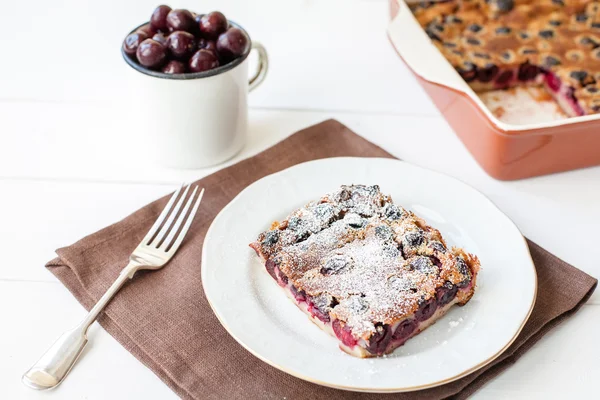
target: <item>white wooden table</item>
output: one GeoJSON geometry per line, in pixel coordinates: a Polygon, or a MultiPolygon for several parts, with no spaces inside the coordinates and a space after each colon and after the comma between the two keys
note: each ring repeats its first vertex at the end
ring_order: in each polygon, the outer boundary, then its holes
{"type": "MultiPolygon", "coordinates": [[[[0,399],[87,399],[176,398],[172,391],[97,325],[91,331],[91,345],[66,382],[57,390],[46,393],[34,392],[20,384],[20,376],[61,332],[79,320],[85,312],[65,288],[43,267],[58,249],[121,218],[180,184],[217,170],[178,171],[163,169],[125,156],[134,146],[127,114],[127,71],[118,49],[127,30],[147,18],[157,1],[27,1],[2,3],[3,27],[0,43],[3,52],[0,67],[0,238],[3,254],[0,270],[0,301],[3,319],[0,328],[0,399]]],[[[388,16],[386,0],[259,0],[206,0],[201,2],[183,1],[170,5],[200,11],[219,9],[244,26],[268,48],[272,67],[264,84],[251,95],[249,144],[232,163],[257,153],[299,129],[329,118],[335,118],[396,156],[413,163],[451,174],[481,190],[515,221],[523,233],[564,260],[595,276],[600,276],[600,251],[598,230],[600,223],[600,167],[515,182],[499,182],[487,176],[471,157],[388,44],[384,31],[388,16]]],[[[550,333],[511,368],[479,391],[475,398],[561,398],[568,394],[575,398],[596,398],[600,364],[600,295],[595,294],[576,316],[550,333]]]]}

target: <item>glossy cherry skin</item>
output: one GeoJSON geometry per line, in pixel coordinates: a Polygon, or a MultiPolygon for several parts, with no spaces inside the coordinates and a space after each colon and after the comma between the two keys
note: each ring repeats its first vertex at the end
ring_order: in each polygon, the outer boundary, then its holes
{"type": "Polygon", "coordinates": [[[198,41],[198,49],[204,49],[212,51],[216,54],[217,54],[216,42],[211,40],[203,39],[205,38],[200,38],[198,41]]]}
{"type": "Polygon", "coordinates": [[[168,28],[167,21],[167,16],[172,9],[166,5],[159,5],[153,12],[150,21],[151,26],[156,30],[160,30],[161,31],[166,32],[168,28]]]}
{"type": "Polygon", "coordinates": [[[199,28],[201,33],[203,37],[210,39],[217,39],[219,35],[227,31],[229,25],[227,20],[225,16],[220,12],[216,11],[202,16],[199,22],[199,28]]]}
{"type": "Polygon", "coordinates": [[[140,31],[135,31],[137,32],[132,33],[126,37],[123,43],[123,49],[127,55],[135,55],[139,45],[149,37],[144,32],[140,31]]]}
{"type": "Polygon", "coordinates": [[[188,65],[190,72],[201,72],[213,69],[219,66],[219,61],[217,57],[210,50],[201,49],[196,52],[190,59],[188,65]]]}
{"type": "Polygon", "coordinates": [[[195,38],[191,33],[183,31],[175,31],[168,36],[167,41],[167,46],[170,52],[175,58],[186,59],[193,54],[196,49],[196,42],[195,38]]]}
{"type": "Polygon", "coordinates": [[[184,63],[180,61],[175,60],[171,60],[173,61],[170,61],[163,67],[161,71],[164,73],[169,74],[182,74],[186,72],[186,67],[184,63]]]}
{"type": "Polygon", "coordinates": [[[136,31],[145,33],[147,36],[148,37],[152,37],[156,32],[156,30],[149,24],[145,24],[137,29],[136,31]]]}
{"type": "Polygon", "coordinates": [[[139,62],[142,65],[149,68],[154,68],[158,67],[165,61],[166,57],[166,47],[156,41],[152,39],[145,39],[140,45],[137,50],[136,55],[139,62]]]}
{"type": "Polygon", "coordinates": [[[162,33],[156,33],[153,37],[152,35],[152,39],[160,43],[165,46],[167,45],[167,37],[162,33]]]}
{"type": "Polygon", "coordinates": [[[169,12],[166,18],[168,30],[171,32],[176,31],[180,31],[193,32],[195,28],[195,21],[193,16],[188,10],[180,9],[176,9],[169,12]]]}
{"type": "Polygon", "coordinates": [[[228,62],[240,57],[248,51],[250,47],[250,40],[247,34],[239,28],[232,28],[219,36],[216,44],[219,57],[228,62]]]}

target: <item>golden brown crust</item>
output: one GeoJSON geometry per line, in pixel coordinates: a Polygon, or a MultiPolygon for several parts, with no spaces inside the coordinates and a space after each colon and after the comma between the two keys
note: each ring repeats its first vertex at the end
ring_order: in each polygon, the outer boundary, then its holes
{"type": "MultiPolygon", "coordinates": [[[[427,4],[414,8],[415,17],[428,33],[437,47],[457,70],[468,78],[471,71],[477,70],[491,73],[513,70],[516,75],[522,65],[529,64],[554,73],[565,83],[574,88],[573,94],[586,114],[600,112],[600,14],[600,2],[585,0],[517,0],[512,1],[452,0],[447,2],[427,4]],[[514,5],[501,12],[497,5],[501,3],[514,5]]],[[[491,88],[478,80],[469,82],[476,91],[491,88]]],[[[506,87],[524,83],[512,79],[506,87]]],[[[534,80],[527,84],[536,84],[534,80]]],[[[537,70],[530,70],[531,75],[537,70]]]]}

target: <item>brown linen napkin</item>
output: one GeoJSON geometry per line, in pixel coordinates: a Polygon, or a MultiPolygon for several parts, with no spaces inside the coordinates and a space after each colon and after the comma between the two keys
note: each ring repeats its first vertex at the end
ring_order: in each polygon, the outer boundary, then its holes
{"type": "MultiPolygon", "coordinates": [[[[234,341],[219,323],[206,300],[200,280],[201,250],[206,232],[216,214],[246,186],[267,175],[305,161],[336,156],[393,157],[387,152],[358,136],[337,121],[329,120],[299,132],[261,153],[202,179],[198,183],[207,190],[197,217],[176,257],[163,269],[155,272],[141,273],[122,289],[100,318],[100,324],[129,351],[157,375],[183,399],[375,399],[381,397],[400,399],[420,399],[465,398],[513,363],[553,327],[578,310],[594,291],[597,280],[557,258],[533,243],[528,242],[537,270],[539,287],[536,305],[530,318],[518,338],[503,355],[490,365],[460,380],[438,387],[411,393],[383,395],[345,392],[320,386],[297,379],[261,362],[234,341]]],[[[167,196],[146,206],[119,222],[89,236],[68,247],[57,250],[58,257],[46,265],[60,279],[86,309],[90,309],[114,280],[128,260],[129,255],[148,230],[166,203],[167,196]]]]}

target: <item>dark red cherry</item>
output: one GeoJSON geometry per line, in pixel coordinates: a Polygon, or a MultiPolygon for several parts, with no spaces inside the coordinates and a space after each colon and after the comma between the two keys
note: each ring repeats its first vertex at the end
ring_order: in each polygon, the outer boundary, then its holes
{"type": "Polygon", "coordinates": [[[290,290],[297,302],[302,302],[306,301],[306,295],[304,291],[302,290],[298,291],[298,290],[294,285],[290,285],[290,290]]]}
{"type": "Polygon", "coordinates": [[[343,344],[349,347],[353,347],[357,344],[357,340],[354,337],[350,328],[346,325],[342,326],[339,320],[335,319],[332,323],[332,328],[337,337],[341,340],[343,344]]]}
{"type": "Polygon", "coordinates": [[[462,257],[457,257],[456,260],[456,266],[463,279],[457,286],[460,288],[466,287],[471,282],[472,278],[472,272],[470,268],[462,257]]]}
{"type": "Polygon", "coordinates": [[[180,31],[193,32],[195,27],[195,21],[193,16],[188,10],[182,9],[176,9],[169,12],[166,18],[168,30],[171,32],[176,31],[180,31]]]}
{"type": "Polygon", "coordinates": [[[392,334],[389,324],[378,324],[374,327],[376,328],[376,332],[369,338],[369,342],[366,348],[370,353],[379,355],[384,353],[388,345],[392,339],[392,334]]]}
{"type": "Polygon", "coordinates": [[[145,32],[137,31],[136,32],[129,34],[125,39],[123,43],[123,49],[127,55],[131,55],[135,54],[139,46],[144,40],[148,38],[145,32]]]}
{"type": "Polygon", "coordinates": [[[172,9],[168,6],[164,5],[159,5],[153,12],[150,21],[152,27],[157,30],[163,31],[167,31],[168,28],[167,23],[167,16],[172,9]]]}
{"type": "Polygon", "coordinates": [[[353,261],[350,257],[342,255],[334,255],[326,260],[319,272],[324,275],[331,275],[335,274],[349,270],[353,266],[353,261]]]}
{"type": "Polygon", "coordinates": [[[145,39],[139,46],[136,53],[137,58],[141,65],[150,68],[154,68],[160,66],[166,58],[166,47],[156,41],[152,39],[145,39]]]}
{"type": "Polygon", "coordinates": [[[409,320],[405,320],[401,322],[397,327],[392,337],[392,341],[404,341],[417,329],[417,324],[415,320],[411,319],[409,320]]]}
{"type": "Polygon", "coordinates": [[[496,85],[501,86],[499,87],[504,87],[510,83],[510,82],[513,78],[514,74],[512,70],[506,70],[500,74],[496,80],[496,85]]]}
{"type": "Polygon", "coordinates": [[[499,71],[499,69],[496,65],[492,64],[488,64],[485,68],[480,68],[478,72],[477,78],[482,82],[486,83],[491,81],[495,78],[499,71]]]}
{"type": "Polygon", "coordinates": [[[519,67],[518,75],[518,79],[522,81],[526,81],[534,79],[540,72],[540,68],[534,65],[533,65],[528,62],[526,62],[519,67]]]}
{"type": "Polygon", "coordinates": [[[247,34],[239,28],[232,28],[219,36],[216,44],[219,57],[228,62],[245,54],[250,49],[250,40],[247,34]]]}
{"type": "Polygon", "coordinates": [[[196,49],[196,41],[194,37],[191,33],[183,31],[175,31],[168,36],[167,42],[167,46],[170,52],[174,57],[182,59],[186,59],[193,54],[196,49]]]}
{"type": "Polygon", "coordinates": [[[228,22],[225,16],[220,12],[216,11],[208,14],[204,15],[200,18],[199,24],[199,28],[201,33],[203,37],[211,39],[217,39],[219,35],[225,32],[228,28],[228,22]]]}
{"type": "Polygon", "coordinates": [[[217,57],[209,50],[201,49],[196,52],[190,59],[188,65],[190,72],[200,72],[209,70],[215,68],[219,66],[219,61],[217,57]]]}
{"type": "Polygon", "coordinates": [[[194,28],[193,32],[196,37],[196,38],[200,38],[202,36],[200,30],[200,26],[199,26],[201,18],[202,18],[204,14],[198,14],[192,13],[194,17],[194,28]]]}
{"type": "Polygon", "coordinates": [[[150,24],[145,24],[137,29],[136,31],[145,33],[147,36],[148,37],[152,37],[156,32],[157,31],[153,28],[152,28],[150,24]]]}
{"type": "Polygon", "coordinates": [[[277,263],[272,259],[274,258],[270,258],[266,261],[265,266],[266,270],[273,279],[277,280],[277,278],[275,274],[275,268],[277,267],[277,263]]]}
{"type": "Polygon", "coordinates": [[[551,91],[555,92],[555,93],[559,91],[562,85],[562,81],[561,80],[556,74],[552,73],[548,73],[546,76],[546,82],[551,91]]]}
{"type": "Polygon", "coordinates": [[[308,309],[309,313],[323,322],[330,322],[329,310],[337,304],[337,300],[327,295],[321,295],[313,297],[307,296],[308,309]]]}
{"type": "Polygon", "coordinates": [[[209,40],[202,38],[201,37],[198,41],[198,49],[204,49],[212,51],[216,54],[217,54],[216,43],[215,41],[209,40]]]}
{"type": "Polygon", "coordinates": [[[428,319],[435,313],[437,306],[437,302],[434,296],[427,301],[422,302],[419,307],[415,314],[415,318],[419,321],[424,321],[428,319]]]}
{"type": "Polygon", "coordinates": [[[153,37],[152,35],[152,39],[160,43],[165,46],[167,45],[167,37],[162,33],[156,33],[153,37]]]}
{"type": "Polygon", "coordinates": [[[173,61],[169,61],[162,69],[162,72],[168,74],[182,74],[186,72],[186,68],[185,64],[180,61],[175,60],[171,60],[173,61]]]}
{"type": "Polygon", "coordinates": [[[279,268],[280,267],[275,267],[275,269],[274,271],[277,278],[277,281],[280,286],[283,287],[287,286],[288,280],[287,276],[283,274],[279,268]]]}
{"type": "Polygon", "coordinates": [[[470,82],[474,80],[477,76],[478,73],[478,69],[476,65],[470,62],[464,62],[464,67],[458,68],[458,71],[462,77],[466,82],[470,82]]]}
{"type": "Polygon", "coordinates": [[[446,282],[443,286],[439,287],[436,291],[436,295],[437,301],[440,306],[444,306],[454,299],[458,291],[458,287],[450,282],[446,282]]]}

